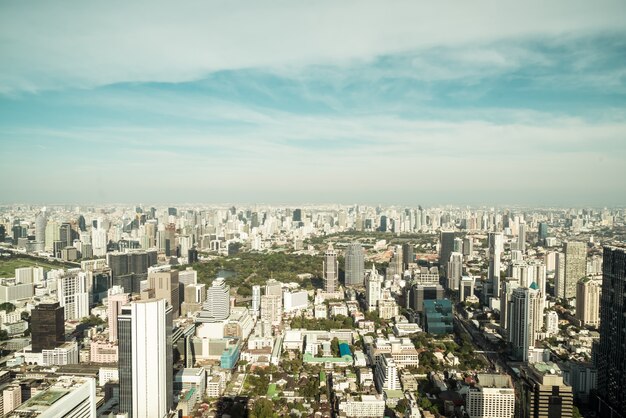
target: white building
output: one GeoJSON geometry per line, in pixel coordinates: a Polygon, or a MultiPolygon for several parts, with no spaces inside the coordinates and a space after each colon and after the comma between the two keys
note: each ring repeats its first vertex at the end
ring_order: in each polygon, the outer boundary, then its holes
{"type": "Polygon", "coordinates": [[[57,278],[57,294],[60,306],[64,307],[65,320],[78,320],[89,315],[89,300],[90,302],[89,287],[87,281],[87,274],[79,269],[70,269],[57,278]]]}
{"type": "Polygon", "coordinates": [[[381,393],[384,390],[397,390],[401,389],[397,368],[397,367],[390,353],[386,353],[378,357],[378,360],[376,364],[375,377],[376,386],[381,393]]]}
{"type": "Polygon", "coordinates": [[[228,318],[230,314],[230,286],[225,284],[225,279],[221,278],[217,278],[207,290],[207,297],[206,301],[203,305],[202,311],[200,311],[198,318],[198,322],[207,322],[222,321],[228,318]]]}
{"type": "Polygon", "coordinates": [[[382,277],[378,273],[373,264],[371,271],[370,269],[366,277],[366,303],[369,311],[373,311],[377,309],[378,305],[378,301],[381,297],[382,283],[382,277]]]}
{"type": "Polygon", "coordinates": [[[308,305],[308,291],[301,291],[293,292],[285,291],[283,295],[284,307],[284,312],[289,312],[301,310],[306,309],[308,305]]]}
{"type": "Polygon", "coordinates": [[[466,399],[467,412],[471,418],[513,418],[515,410],[515,393],[511,379],[508,375],[490,374],[479,374],[477,384],[469,389],[466,399]]]}
{"type": "Polygon", "coordinates": [[[135,417],[149,417],[162,418],[166,417],[173,403],[173,384],[172,367],[173,367],[171,334],[172,326],[172,307],[167,305],[165,299],[151,299],[133,302],[122,308],[122,313],[118,318],[118,338],[122,343],[119,350],[120,386],[120,411],[128,413],[135,417]]]}
{"type": "Polygon", "coordinates": [[[56,418],[69,416],[67,411],[71,411],[71,417],[76,418],[96,418],[96,386],[95,379],[86,377],[66,376],[61,376],[54,384],[45,390],[35,395],[18,407],[14,412],[20,416],[30,416],[40,418],[56,418]]]}
{"type": "Polygon", "coordinates": [[[338,409],[340,413],[345,413],[346,417],[360,417],[364,418],[377,417],[383,417],[385,409],[385,400],[379,395],[361,395],[360,398],[348,398],[339,402],[338,409]]]}

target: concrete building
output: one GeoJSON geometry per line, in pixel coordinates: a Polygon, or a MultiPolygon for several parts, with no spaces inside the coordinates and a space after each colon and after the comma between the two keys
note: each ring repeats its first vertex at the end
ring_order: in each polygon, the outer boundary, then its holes
{"type": "Polygon", "coordinates": [[[601,281],[588,278],[583,278],[577,283],[576,302],[576,317],[581,325],[586,326],[598,327],[600,320],[600,307],[601,281]]]}
{"type": "Polygon", "coordinates": [[[20,405],[14,412],[15,415],[20,417],[43,418],[55,418],[62,417],[83,418],[96,418],[96,383],[94,378],[70,376],[60,376],[52,386],[34,395],[28,400],[20,405]]]}
{"type": "Polygon", "coordinates": [[[148,288],[154,289],[156,299],[165,299],[172,308],[173,318],[178,318],[180,314],[180,289],[177,270],[168,270],[164,271],[150,271],[148,274],[148,288]]]}
{"type": "Polygon", "coordinates": [[[345,257],[345,282],[346,286],[364,286],[364,251],[359,242],[354,242],[349,244],[346,250],[345,257]]]}
{"type": "Polygon", "coordinates": [[[530,348],[534,347],[536,337],[536,333],[540,330],[543,323],[543,313],[541,309],[541,296],[534,282],[530,288],[517,288],[513,290],[508,310],[508,338],[512,348],[512,353],[515,358],[524,362],[528,361],[530,348]]]}
{"type": "Polygon", "coordinates": [[[173,370],[172,337],[172,306],[167,306],[166,299],[152,299],[144,301],[136,301],[122,308],[122,313],[118,316],[119,358],[120,402],[120,411],[128,414],[129,418],[145,417],[166,418],[172,406],[173,400],[173,370]]]}
{"type": "Polygon", "coordinates": [[[470,418],[513,418],[515,411],[515,390],[510,376],[503,374],[478,374],[476,384],[470,388],[466,398],[466,410],[470,418]]]}
{"type": "Polygon", "coordinates": [[[569,241],[564,244],[565,262],[565,298],[570,299],[576,297],[576,283],[586,275],[586,255],[587,251],[586,244],[582,242],[569,241]]]}
{"type": "Polygon", "coordinates": [[[337,253],[333,248],[331,243],[328,248],[324,255],[323,267],[324,291],[331,293],[335,292],[339,289],[338,274],[339,270],[338,268],[337,253]]]}
{"type": "Polygon", "coordinates": [[[267,322],[271,324],[276,325],[280,324],[282,320],[282,297],[279,295],[262,295],[261,298],[261,308],[260,312],[261,316],[261,321],[267,322]]]}
{"type": "Polygon", "coordinates": [[[109,341],[113,342],[117,342],[117,318],[121,310],[122,306],[128,303],[130,295],[128,293],[124,293],[124,289],[119,286],[114,286],[107,291],[107,314],[109,337],[109,341]]]}
{"type": "Polygon", "coordinates": [[[530,418],[571,418],[573,413],[573,397],[572,388],[564,383],[562,374],[557,365],[553,363],[536,363],[529,364],[521,368],[521,376],[523,383],[523,387],[521,397],[522,416],[530,418]]]}

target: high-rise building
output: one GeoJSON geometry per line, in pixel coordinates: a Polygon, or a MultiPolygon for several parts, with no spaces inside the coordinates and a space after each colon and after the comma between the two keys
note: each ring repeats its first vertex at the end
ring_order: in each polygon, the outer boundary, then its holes
{"type": "Polygon", "coordinates": [[[74,271],[75,269],[70,269],[63,275],[57,279],[57,292],[60,305],[64,308],[65,320],[78,320],[89,315],[89,304],[90,298],[87,280],[87,273],[80,271],[74,271]]]}
{"type": "Polygon", "coordinates": [[[516,359],[524,362],[528,361],[530,348],[534,347],[536,338],[536,334],[541,328],[543,321],[543,313],[541,310],[541,296],[534,281],[529,288],[517,288],[513,290],[508,311],[508,337],[512,347],[512,354],[516,359]]]}
{"type": "Polygon", "coordinates": [[[325,291],[331,293],[338,291],[338,267],[337,254],[333,248],[331,243],[328,248],[324,255],[323,267],[324,287],[325,291]]]}
{"type": "Polygon", "coordinates": [[[372,311],[376,310],[378,305],[378,301],[381,297],[382,285],[382,277],[378,273],[374,265],[372,265],[372,269],[367,273],[366,280],[366,302],[368,311],[372,311]]]}
{"type": "Polygon", "coordinates": [[[39,353],[43,350],[50,350],[54,349],[65,341],[64,316],[64,308],[57,302],[53,303],[42,303],[36,306],[31,315],[31,324],[32,352],[39,353]]]}
{"type": "Polygon", "coordinates": [[[167,306],[166,299],[152,299],[133,302],[122,308],[122,312],[118,317],[119,355],[120,412],[127,413],[129,418],[148,417],[155,417],[162,418],[167,417],[173,402],[173,363],[172,340],[172,306],[167,306]]]}
{"type": "Polygon", "coordinates": [[[578,281],[586,275],[586,243],[571,241],[564,244],[565,262],[565,298],[569,299],[576,297],[576,285],[578,281]]]}
{"type": "Polygon", "coordinates": [[[490,291],[485,294],[496,298],[500,293],[501,256],[504,248],[503,247],[504,243],[503,234],[496,232],[490,232],[488,238],[489,251],[488,280],[490,287],[490,291]]]}
{"type": "Polygon", "coordinates": [[[164,271],[154,271],[148,273],[148,288],[154,289],[156,298],[158,299],[163,298],[172,306],[174,318],[178,318],[180,314],[180,289],[177,270],[168,270],[164,271]]]}
{"type": "Polygon", "coordinates": [[[117,342],[117,319],[121,311],[122,306],[128,303],[130,298],[128,293],[124,293],[124,289],[119,286],[114,286],[107,290],[107,313],[109,336],[109,341],[113,342],[117,342]]]}
{"type": "Polygon", "coordinates": [[[347,246],[345,257],[345,282],[346,286],[363,286],[364,282],[364,254],[360,242],[353,242],[347,246]]]}
{"type": "Polygon", "coordinates": [[[43,211],[37,214],[35,222],[35,240],[37,248],[40,251],[44,250],[45,243],[46,223],[47,225],[46,213],[43,211]]]}
{"type": "Polygon", "coordinates": [[[520,222],[518,229],[518,234],[517,249],[523,253],[525,253],[526,247],[526,223],[524,222],[520,222]]]}
{"type": "Polygon", "coordinates": [[[603,251],[603,268],[602,291],[600,301],[600,339],[598,347],[596,366],[598,368],[597,387],[599,398],[599,415],[603,417],[616,418],[625,418],[626,412],[626,301],[626,248],[604,246],[603,251]]]}
{"type": "Polygon", "coordinates": [[[260,311],[261,317],[261,321],[276,325],[280,324],[282,320],[282,295],[262,295],[261,298],[261,306],[260,311]]]}
{"type": "Polygon", "coordinates": [[[221,321],[227,319],[230,314],[230,286],[226,284],[224,278],[218,278],[213,281],[211,286],[207,290],[207,299],[203,306],[203,311],[206,312],[209,317],[216,321],[221,321]]]}
{"type": "Polygon", "coordinates": [[[515,411],[515,392],[511,377],[505,374],[478,374],[476,384],[470,388],[466,398],[467,412],[470,418],[513,418],[515,411]]]}
{"type": "Polygon", "coordinates": [[[454,247],[455,233],[452,231],[441,231],[440,236],[440,248],[439,265],[445,269],[450,258],[450,254],[454,251],[454,247]]]}
{"type": "Polygon", "coordinates": [[[566,299],[566,292],[565,261],[565,254],[556,252],[558,253],[554,253],[554,262],[555,280],[554,293],[557,298],[566,299]]]}
{"type": "Polygon", "coordinates": [[[576,317],[581,325],[588,326],[598,327],[600,315],[600,305],[601,283],[599,280],[595,280],[588,278],[583,278],[577,283],[576,304],[576,317]]]}
{"type": "Polygon", "coordinates": [[[452,252],[447,266],[447,285],[448,289],[455,291],[459,290],[460,281],[462,276],[463,268],[463,257],[462,253],[458,252],[452,252]]]}
{"type": "Polygon", "coordinates": [[[258,316],[260,308],[261,294],[261,288],[259,285],[256,285],[252,286],[252,311],[256,314],[254,315],[258,316]]]}
{"type": "Polygon", "coordinates": [[[572,388],[564,383],[562,374],[557,365],[553,363],[533,363],[521,368],[521,376],[524,384],[522,390],[521,399],[522,417],[535,418],[571,418],[573,413],[573,395],[572,388]]]}
{"type": "Polygon", "coordinates": [[[540,222],[538,226],[538,240],[541,244],[545,244],[545,240],[548,236],[548,224],[545,222],[540,222]]]}

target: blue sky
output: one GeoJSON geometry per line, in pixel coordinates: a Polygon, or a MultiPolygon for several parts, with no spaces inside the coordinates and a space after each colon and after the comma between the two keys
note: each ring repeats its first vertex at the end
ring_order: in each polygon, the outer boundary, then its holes
{"type": "Polygon", "coordinates": [[[447,203],[501,203],[575,205],[625,205],[626,195],[626,5],[618,1],[491,2],[380,2],[354,1],[284,2],[186,2],[184,6],[117,2],[76,2],[61,7],[48,3],[0,2],[0,202],[60,203],[65,202],[194,202],[289,203],[308,202],[428,204],[447,203]]]}

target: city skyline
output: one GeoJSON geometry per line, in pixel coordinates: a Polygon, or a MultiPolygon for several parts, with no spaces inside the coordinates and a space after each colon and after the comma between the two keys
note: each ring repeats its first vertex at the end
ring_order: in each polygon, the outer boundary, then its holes
{"type": "Polygon", "coordinates": [[[253,4],[190,3],[186,9],[119,4],[111,9],[87,1],[62,10],[44,2],[34,8],[18,3],[3,5],[0,20],[0,143],[3,149],[1,203],[175,201],[298,203],[303,202],[435,204],[624,205],[625,191],[626,124],[623,5],[608,0],[600,5],[582,2],[512,3],[496,10],[488,1],[470,5],[399,3],[392,9],[380,3],[253,4]]]}

